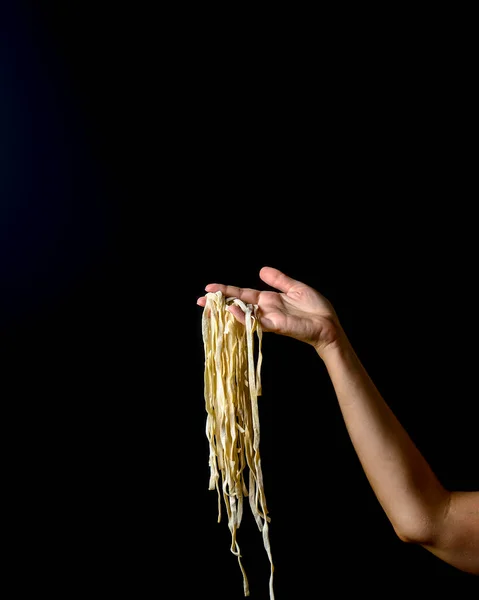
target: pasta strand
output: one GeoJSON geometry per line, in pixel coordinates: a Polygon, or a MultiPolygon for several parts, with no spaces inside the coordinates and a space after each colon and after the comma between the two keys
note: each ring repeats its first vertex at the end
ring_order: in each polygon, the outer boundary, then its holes
{"type": "Polygon", "coordinates": [[[243,577],[244,596],[250,596],[248,579],[243,565],[237,535],[243,516],[244,497],[249,497],[249,503],[253,516],[262,535],[264,545],[271,567],[269,585],[270,600],[274,600],[273,581],[274,567],[270,543],[268,523],[270,519],[267,509],[260,453],[260,424],[258,398],[261,394],[262,330],[257,314],[259,306],[245,303],[237,298],[225,298],[221,291],[207,293],[202,320],[202,331],[205,357],[204,380],[204,393],[206,413],[206,433],[209,444],[209,458],[210,476],[208,489],[218,491],[218,523],[222,517],[222,499],[225,506],[231,538],[231,552],[237,557],[243,577]],[[240,324],[226,308],[232,304],[239,306],[245,314],[245,325],[240,324]],[[255,346],[255,332],[259,346],[255,346]]]}

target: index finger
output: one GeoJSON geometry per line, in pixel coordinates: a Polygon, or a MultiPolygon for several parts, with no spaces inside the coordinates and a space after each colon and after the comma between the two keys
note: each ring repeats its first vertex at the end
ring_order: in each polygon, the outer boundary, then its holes
{"type": "MultiPolygon", "coordinates": [[[[259,299],[260,292],[257,290],[249,288],[245,288],[213,283],[208,285],[204,288],[206,292],[215,292],[219,291],[227,298],[234,297],[239,299],[248,304],[257,304],[259,299]]],[[[203,302],[200,304],[204,305],[203,302]]]]}

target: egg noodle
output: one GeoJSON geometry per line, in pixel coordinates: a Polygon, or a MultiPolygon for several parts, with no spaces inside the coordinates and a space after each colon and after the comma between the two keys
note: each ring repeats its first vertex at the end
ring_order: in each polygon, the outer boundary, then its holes
{"type": "Polygon", "coordinates": [[[227,298],[220,291],[207,293],[202,319],[202,332],[205,356],[204,381],[204,394],[207,414],[206,423],[206,433],[209,443],[209,463],[210,471],[209,490],[218,490],[218,523],[221,519],[222,497],[225,504],[231,538],[231,552],[237,557],[243,577],[244,595],[250,596],[249,586],[237,539],[237,533],[242,520],[244,499],[248,497],[251,510],[262,536],[271,567],[269,583],[270,600],[274,600],[273,585],[274,568],[270,545],[268,525],[270,521],[266,503],[259,447],[260,443],[260,428],[258,398],[261,394],[262,332],[257,313],[259,306],[245,303],[237,298],[227,298]],[[240,323],[226,308],[233,304],[240,307],[245,315],[245,324],[240,323]],[[255,365],[255,332],[258,339],[255,365]]]}

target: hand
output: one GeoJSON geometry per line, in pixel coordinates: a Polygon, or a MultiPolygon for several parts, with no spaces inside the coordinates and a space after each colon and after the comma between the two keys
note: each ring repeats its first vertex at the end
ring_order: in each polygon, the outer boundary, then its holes
{"type": "MultiPolygon", "coordinates": [[[[275,268],[269,267],[263,267],[259,274],[261,279],[270,286],[281,292],[263,291],[220,284],[208,284],[205,289],[206,293],[221,291],[226,298],[232,297],[241,299],[245,303],[258,305],[258,314],[263,331],[272,332],[297,339],[313,346],[321,356],[325,348],[336,341],[341,330],[337,316],[331,303],[321,294],[309,286],[288,276],[275,268]]],[[[236,319],[244,324],[244,314],[240,306],[230,305],[226,308],[234,315],[236,319]]],[[[197,304],[204,307],[206,303],[206,296],[197,299],[197,304]]]]}

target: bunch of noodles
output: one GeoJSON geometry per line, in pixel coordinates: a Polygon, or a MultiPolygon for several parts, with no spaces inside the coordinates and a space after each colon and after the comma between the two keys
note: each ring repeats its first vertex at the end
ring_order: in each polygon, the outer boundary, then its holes
{"type": "Polygon", "coordinates": [[[231,552],[236,555],[243,575],[244,595],[249,596],[248,580],[241,559],[240,549],[237,540],[237,532],[242,520],[244,498],[249,496],[249,504],[259,529],[262,533],[263,541],[271,566],[269,587],[270,599],[274,600],[273,585],[273,566],[268,529],[269,518],[266,504],[259,448],[260,440],[260,427],[258,405],[258,397],[261,393],[262,331],[257,315],[258,305],[247,304],[236,298],[226,298],[219,292],[207,294],[202,320],[202,332],[205,352],[204,391],[207,415],[206,430],[210,450],[209,457],[210,474],[209,489],[218,491],[218,523],[221,519],[222,496],[225,504],[232,539],[231,552]],[[245,314],[245,324],[240,323],[226,308],[232,304],[239,306],[245,314]],[[254,332],[258,338],[255,367],[255,342],[254,332]]]}

